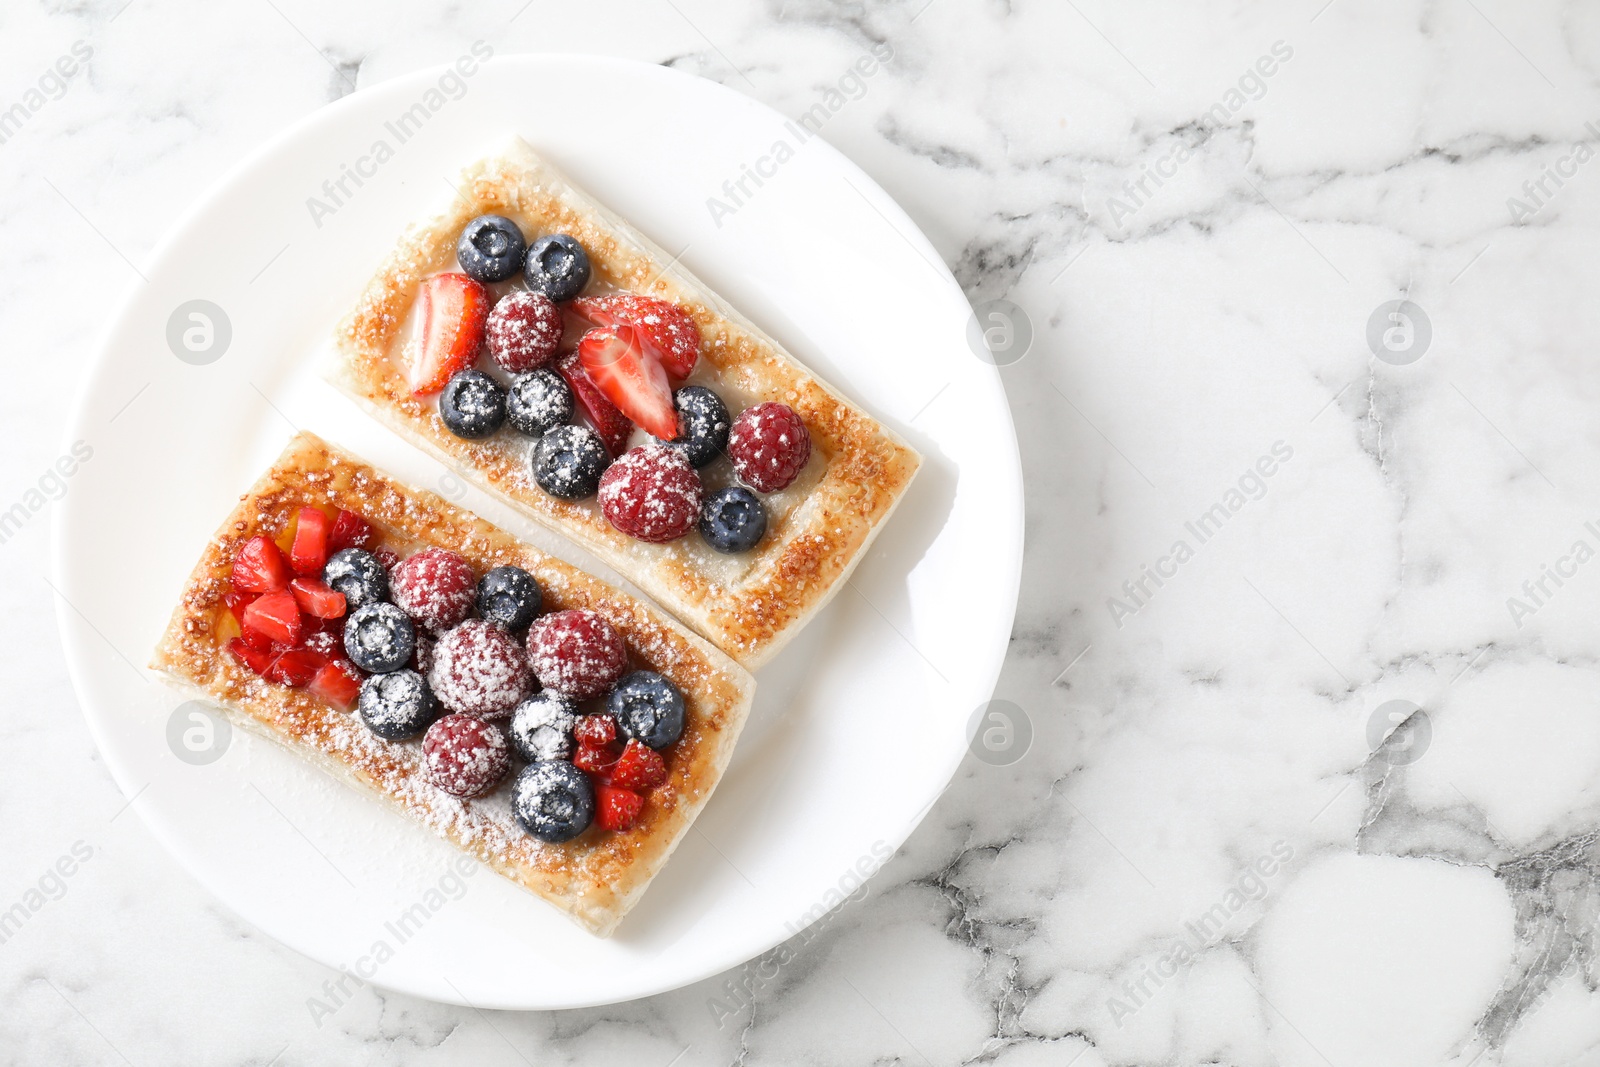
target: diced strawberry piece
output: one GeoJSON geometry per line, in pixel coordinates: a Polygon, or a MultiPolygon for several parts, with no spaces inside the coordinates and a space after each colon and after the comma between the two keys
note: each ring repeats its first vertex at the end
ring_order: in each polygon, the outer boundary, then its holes
{"type": "Polygon", "coordinates": [[[258,535],[248,540],[240,549],[234,561],[231,577],[233,588],[241,591],[261,593],[280,591],[286,589],[289,579],[289,569],[277,545],[269,538],[258,535]]]}
{"type": "Polygon", "coordinates": [[[309,685],[328,661],[321,654],[305,648],[294,648],[283,652],[273,661],[264,674],[269,680],[295,688],[309,685]]]}
{"type": "Polygon", "coordinates": [[[264,675],[275,657],[266,649],[253,647],[242,638],[233,638],[226,646],[229,653],[236,659],[243,663],[258,675],[264,675]]]}
{"type": "Polygon", "coordinates": [[[274,644],[271,638],[254,630],[244,627],[241,619],[241,632],[238,639],[254,651],[265,653],[272,653],[274,644]]]}
{"type": "Polygon", "coordinates": [[[602,829],[614,831],[624,831],[631,828],[643,808],[644,798],[630,790],[604,785],[597,785],[595,789],[595,823],[602,829]]]}
{"type": "Polygon", "coordinates": [[[625,293],[594,297],[579,297],[570,304],[576,314],[596,326],[630,325],[636,328],[671,377],[681,381],[689,376],[697,363],[701,337],[699,327],[682,307],[659,298],[625,293]]]}
{"type": "Polygon", "coordinates": [[[341,509],[334,521],[328,539],[328,550],[330,554],[349,547],[369,548],[375,538],[375,532],[365,519],[353,512],[341,509]]]}
{"type": "Polygon", "coordinates": [[[308,576],[320,576],[328,555],[329,532],[331,524],[325,513],[315,507],[305,507],[298,510],[294,539],[290,551],[290,566],[297,575],[308,576]]]}
{"type": "Polygon", "coordinates": [[[435,275],[423,281],[419,291],[414,333],[411,345],[411,365],[407,368],[408,382],[415,396],[425,396],[439,392],[454,374],[471,366],[475,361],[482,343],[490,304],[489,296],[483,285],[464,274],[452,272],[435,275]]]}
{"type": "Polygon", "coordinates": [[[615,762],[617,757],[611,747],[580,745],[573,757],[573,764],[581,770],[594,774],[605,774],[615,762]]]}
{"type": "Polygon", "coordinates": [[[224,602],[236,620],[242,623],[244,612],[259,594],[237,590],[228,592],[224,596],[224,602]]]}
{"type": "Polygon", "coordinates": [[[603,747],[610,744],[616,738],[616,722],[611,716],[602,714],[592,714],[581,717],[575,729],[575,736],[580,746],[603,747]]]}
{"type": "Polygon", "coordinates": [[[575,351],[560,361],[557,368],[570,387],[579,404],[599,434],[609,453],[614,457],[619,456],[626,450],[627,442],[633,431],[633,424],[598,388],[585,371],[578,355],[575,351]]]}
{"type": "Polygon", "coordinates": [[[591,381],[628,419],[662,440],[670,440],[678,436],[679,427],[670,384],[659,358],[646,348],[637,329],[625,323],[608,327],[598,327],[586,333],[578,344],[579,358],[591,381]]]}
{"type": "Polygon", "coordinates": [[[309,690],[340,710],[347,711],[357,703],[362,680],[354,667],[342,662],[328,662],[318,670],[309,684],[309,690]]]}
{"type": "Polygon", "coordinates": [[[290,588],[297,605],[307,614],[319,619],[334,619],[342,617],[346,610],[346,599],[344,595],[332,589],[319,579],[303,577],[291,580],[290,588]]]}
{"type": "Polygon", "coordinates": [[[246,609],[245,618],[240,622],[244,630],[252,630],[282,644],[293,646],[299,643],[302,632],[302,618],[293,593],[286,591],[263,594],[246,609]]]}
{"type": "Polygon", "coordinates": [[[320,624],[326,620],[309,619],[308,622],[318,624],[318,628],[313,630],[304,636],[301,646],[321,654],[330,660],[342,660],[346,658],[342,641],[342,634],[337,634],[320,628],[320,624]]]}
{"type": "Polygon", "coordinates": [[[665,760],[661,753],[644,745],[636,739],[630,739],[612,771],[612,785],[643,793],[666,781],[667,771],[665,760]]]}

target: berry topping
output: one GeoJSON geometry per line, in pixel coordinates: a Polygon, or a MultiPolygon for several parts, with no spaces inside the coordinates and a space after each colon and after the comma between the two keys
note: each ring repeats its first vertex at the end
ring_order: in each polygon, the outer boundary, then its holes
{"type": "Polygon", "coordinates": [[[613,527],[641,541],[660,543],[680,538],[693,528],[699,517],[703,490],[699,477],[681,450],[659,444],[652,444],[629,450],[606,470],[600,481],[598,496],[603,514],[613,527]]]}
{"type": "Polygon", "coordinates": [[[265,536],[258,535],[248,540],[240,549],[234,561],[231,576],[232,587],[236,590],[259,593],[280,591],[286,588],[289,580],[289,569],[277,545],[265,536]]]}
{"type": "Polygon", "coordinates": [[[517,290],[500,299],[488,317],[485,332],[485,345],[496,364],[509,373],[521,374],[543,366],[555,354],[563,332],[563,319],[560,311],[552,301],[541,292],[517,290]]]}
{"type": "Polygon", "coordinates": [[[699,521],[699,528],[703,538],[716,551],[729,554],[744,552],[755,546],[765,534],[767,526],[767,516],[765,508],[759,497],[748,489],[736,485],[722,488],[707,495],[703,505],[699,521]]]}
{"type": "Polygon", "coordinates": [[[336,551],[322,571],[323,582],[333,590],[343,595],[350,610],[372,603],[380,602],[388,598],[390,589],[388,570],[376,555],[360,548],[347,548],[336,551]]]}
{"type": "Polygon", "coordinates": [[[425,676],[431,670],[436,639],[425,631],[418,630],[416,634],[415,646],[412,658],[410,662],[410,667],[425,676]]]}
{"type": "Polygon", "coordinates": [[[479,615],[485,620],[508,630],[520,630],[530,625],[542,605],[542,591],[533,576],[523,569],[513,566],[500,566],[491,569],[477,585],[476,604],[479,615]]]}
{"type": "Polygon", "coordinates": [[[408,383],[416,396],[438,393],[457,372],[472,366],[481,347],[490,299],[482,284],[462,273],[443,273],[428,278],[421,284],[416,308],[414,333],[409,345],[410,363],[407,369],[408,383]]]}
{"type": "Polygon", "coordinates": [[[580,745],[572,759],[573,764],[580,769],[608,781],[610,770],[618,758],[618,749],[615,743],[601,746],[580,745]]]}
{"type": "Polygon", "coordinates": [[[328,552],[336,552],[349,547],[368,548],[376,541],[375,531],[361,516],[353,512],[341,509],[334,521],[328,539],[328,552]]]}
{"type": "Polygon", "coordinates": [[[349,615],[345,625],[344,647],[349,659],[358,667],[373,674],[399,670],[411,660],[415,646],[415,631],[411,619],[399,608],[391,604],[378,602],[363,605],[349,615]]]}
{"type": "Polygon", "coordinates": [[[264,673],[264,677],[280,684],[296,688],[309,685],[328,661],[319,653],[303,648],[291,648],[279,653],[264,673]]]}
{"type": "Polygon", "coordinates": [[[661,749],[677,741],[683,731],[685,720],[685,706],[683,696],[676,685],[658,673],[647,671],[634,671],[625,676],[607,697],[605,710],[616,719],[621,735],[634,739],[653,749],[661,749]]]}
{"type": "Polygon", "coordinates": [[[434,647],[428,678],[443,706],[453,712],[494,719],[505,718],[527,694],[533,685],[521,643],[505,631],[487,621],[472,619],[464,622],[440,637],[434,647]]]}
{"type": "Polygon", "coordinates": [[[553,301],[560,302],[570,300],[579,295],[590,280],[591,268],[587,253],[575,239],[564,234],[553,234],[537,238],[528,245],[525,262],[525,280],[528,288],[542,293],[553,301]]]}
{"type": "Polygon", "coordinates": [[[399,740],[420,734],[439,714],[438,704],[425,679],[412,669],[402,669],[390,673],[371,675],[359,685],[359,715],[367,727],[376,735],[387,740],[399,740]]]}
{"type": "Polygon", "coordinates": [[[573,302],[574,313],[597,326],[630,325],[638,329],[668,374],[679,380],[686,379],[696,366],[701,339],[698,326],[685,310],[678,305],[653,297],[625,293],[577,299],[573,302]]]}
{"type": "MultiPolygon", "coordinates": [[[[400,556],[394,551],[385,547],[379,547],[371,550],[371,554],[380,565],[387,576],[400,561],[400,556]]],[[[387,585],[384,592],[387,597],[387,585]]]]}
{"type": "Polygon", "coordinates": [[[297,604],[303,612],[318,619],[335,619],[343,617],[346,612],[346,597],[315,578],[294,578],[290,584],[290,589],[297,604]]]}
{"type": "Polygon", "coordinates": [[[274,658],[268,647],[255,647],[241,638],[234,638],[227,643],[227,651],[236,659],[243,663],[258,675],[264,675],[274,658]]]}
{"type": "Polygon", "coordinates": [[[576,709],[571,702],[551,691],[542,691],[517,706],[508,729],[511,742],[518,755],[528,762],[569,758],[572,751],[572,737],[577,718],[576,709]]]}
{"type": "MultiPolygon", "coordinates": [[[[343,646],[342,620],[339,620],[340,630],[336,633],[330,630],[318,629],[304,636],[301,646],[315,652],[330,660],[346,661],[343,646]]],[[[323,620],[306,620],[319,622],[323,620]]]]}
{"type": "Polygon", "coordinates": [[[561,359],[556,368],[567,383],[577,402],[602,439],[610,457],[623,453],[634,428],[633,424],[598,388],[585,370],[577,351],[561,359]]]}
{"type": "Polygon", "coordinates": [[[663,366],[652,350],[647,350],[639,330],[625,323],[614,326],[594,328],[585,333],[579,342],[577,351],[585,372],[598,389],[630,420],[658,438],[670,440],[678,435],[678,417],[674,408],[670,384],[663,366]]]}
{"type": "Polygon", "coordinates": [[[623,639],[607,620],[592,611],[573,609],[556,612],[537,619],[530,628],[528,636],[529,661],[535,676],[542,685],[575,700],[589,699],[605,693],[627,668],[627,651],[623,639]]]}
{"type": "Polygon", "coordinates": [[[428,779],[441,790],[460,799],[468,799],[486,794],[503,778],[509,766],[509,747],[499,727],[467,715],[445,715],[429,727],[423,741],[423,761],[428,779]]]}
{"type": "Polygon", "coordinates": [[[704,386],[690,385],[678,389],[674,394],[674,404],[679,416],[680,434],[667,443],[681,449],[694,467],[703,469],[726,450],[731,423],[727,408],[717,394],[704,386]]]}
{"type": "Polygon", "coordinates": [[[469,222],[460,235],[457,246],[457,259],[464,273],[476,281],[483,283],[499,282],[511,278],[522,268],[526,247],[524,237],[515,222],[502,216],[482,215],[469,222]]]}
{"type": "Polygon", "coordinates": [[[527,832],[546,842],[559,843],[575,838],[590,826],[595,814],[594,790],[586,775],[571,764],[563,761],[539,761],[528,765],[516,779],[512,792],[512,810],[517,821],[527,832]]]}
{"type": "Polygon", "coordinates": [[[466,369],[455,374],[446,385],[440,397],[439,414],[447,429],[456,436],[467,439],[478,439],[492,435],[503,424],[506,414],[506,397],[504,389],[492,378],[478,370],[466,369]]]}
{"type": "Polygon", "coordinates": [[[251,603],[245,612],[241,625],[244,630],[252,631],[280,644],[292,646],[299,643],[302,632],[301,614],[294,595],[286,590],[264,594],[251,603]]]}
{"type": "Polygon", "coordinates": [[[236,590],[224,594],[224,602],[235,619],[242,622],[244,612],[253,601],[257,598],[258,594],[236,590]]]}
{"type": "Polygon", "coordinates": [[[565,500],[579,500],[594,495],[598,489],[601,477],[610,462],[610,455],[597,432],[585,426],[567,425],[557,427],[544,435],[533,449],[531,459],[533,477],[540,488],[552,496],[565,500]]]}
{"type": "Polygon", "coordinates": [[[746,409],[734,420],[729,436],[728,453],[740,480],[760,492],[771,493],[784,489],[794,481],[810,457],[811,439],[804,423],[793,409],[781,403],[765,402],[746,409]]]}
{"type": "Polygon", "coordinates": [[[307,507],[299,509],[289,557],[291,567],[295,574],[305,576],[319,576],[327,559],[331,522],[323,512],[317,508],[307,507]]]}
{"type": "Polygon", "coordinates": [[[352,666],[343,662],[326,662],[318,671],[309,684],[310,691],[341,711],[347,711],[357,704],[363,681],[352,666]]]}
{"type": "Polygon", "coordinates": [[[580,745],[591,747],[604,747],[616,739],[616,723],[609,715],[599,714],[591,714],[582,717],[574,730],[575,738],[580,745]]]}
{"type": "Polygon", "coordinates": [[[612,831],[624,831],[631,828],[643,808],[644,800],[637,793],[607,785],[599,785],[595,787],[596,801],[595,824],[602,829],[612,831]]]}
{"type": "Polygon", "coordinates": [[[468,617],[473,607],[477,579],[469,563],[458,554],[442,548],[433,547],[421,550],[401,561],[389,573],[393,602],[424,627],[438,634],[468,617]]]}
{"type": "Polygon", "coordinates": [[[611,772],[612,785],[644,793],[666,781],[667,769],[664,757],[657,751],[634,739],[630,738],[611,772]]]}
{"type": "Polygon", "coordinates": [[[574,398],[571,388],[559,372],[549,368],[542,368],[530,373],[518,375],[512,382],[507,395],[507,420],[514,429],[530,437],[540,437],[556,427],[570,422],[574,413],[574,398]]]}

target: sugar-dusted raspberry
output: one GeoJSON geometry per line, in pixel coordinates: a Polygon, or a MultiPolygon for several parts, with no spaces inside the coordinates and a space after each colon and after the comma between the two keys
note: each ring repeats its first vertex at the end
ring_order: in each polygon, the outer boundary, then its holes
{"type": "Polygon", "coordinates": [[[531,371],[545,364],[555,353],[563,332],[562,314],[554,302],[546,294],[517,289],[499,301],[488,317],[485,332],[485,344],[493,360],[506,371],[515,374],[531,371]]]}
{"type": "Polygon", "coordinates": [[[457,798],[468,799],[486,794],[503,778],[509,766],[509,746],[499,727],[469,716],[456,714],[442,717],[429,727],[423,739],[423,762],[428,779],[441,790],[457,798]]]}
{"type": "Polygon", "coordinates": [[[491,719],[506,718],[532,687],[532,678],[521,645],[509,633],[483,620],[469,619],[443,634],[433,647],[428,679],[438,699],[449,711],[491,719]]]}
{"type": "Polygon", "coordinates": [[[699,476],[681,449],[651,444],[630,449],[601,476],[598,497],[603,514],[615,528],[641,541],[660,543],[680,538],[693,528],[699,519],[703,490],[699,476]]]}
{"type": "Polygon", "coordinates": [[[476,594],[476,577],[470,564],[456,553],[437,547],[424,549],[402,560],[391,569],[390,582],[394,602],[412,618],[437,634],[465,619],[471,613],[476,594]]]}
{"type": "Polygon", "coordinates": [[[792,483],[806,464],[811,454],[811,438],[804,423],[793,409],[782,403],[765,402],[746,409],[735,419],[730,432],[727,451],[740,480],[760,492],[769,493],[780,491],[792,483]]]}
{"type": "Polygon", "coordinates": [[[627,651],[623,639],[605,618],[591,611],[572,609],[552,613],[535,620],[528,633],[529,661],[534,674],[542,685],[576,701],[603,695],[627,669],[627,651]]]}

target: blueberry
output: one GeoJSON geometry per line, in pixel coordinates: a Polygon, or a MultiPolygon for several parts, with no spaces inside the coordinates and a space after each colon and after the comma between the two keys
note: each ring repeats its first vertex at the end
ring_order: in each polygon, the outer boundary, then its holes
{"type": "Polygon", "coordinates": [[[457,258],[464,273],[480,283],[501,282],[514,276],[522,266],[526,247],[524,238],[516,223],[504,217],[495,215],[482,215],[469,222],[462,232],[457,244],[457,258]]]}
{"type": "Polygon", "coordinates": [[[597,492],[601,476],[610,463],[609,455],[597,432],[585,426],[570,424],[558,427],[544,435],[533,449],[532,458],[533,475],[538,485],[551,495],[564,500],[579,500],[593,495],[597,492]]]}
{"type": "Polygon", "coordinates": [[[344,637],[345,651],[355,665],[371,673],[385,673],[405,667],[411,660],[415,646],[415,631],[411,619],[397,606],[387,603],[368,603],[347,616],[344,637]]]}
{"type": "Polygon", "coordinates": [[[438,703],[426,680],[416,670],[402,669],[388,673],[370,675],[361,685],[358,708],[361,719],[374,734],[387,740],[399,740],[419,734],[431,724],[439,713],[438,703]]]}
{"type": "Polygon", "coordinates": [[[506,417],[506,392],[496,381],[480,371],[469,369],[456,373],[445,386],[439,401],[439,414],[448,429],[459,438],[473,439],[487,437],[499,429],[506,417]]]}
{"type": "Polygon", "coordinates": [[[681,736],[685,721],[685,706],[683,696],[675,684],[658,673],[647,671],[634,671],[624,676],[606,698],[606,710],[615,720],[622,735],[632,738],[653,749],[661,749],[673,743],[681,736]]]}
{"type": "Polygon", "coordinates": [[[721,398],[709,388],[696,385],[687,385],[674,392],[674,405],[680,415],[680,425],[686,431],[669,443],[682,449],[693,466],[703,469],[726,450],[731,424],[731,418],[721,398]]]}
{"type": "Polygon", "coordinates": [[[491,569],[477,585],[476,608],[483,619],[509,630],[517,630],[527,627],[538,613],[542,602],[542,591],[533,576],[523,569],[513,566],[500,566],[491,569]]]}
{"type": "Polygon", "coordinates": [[[729,486],[708,494],[704,500],[699,526],[703,538],[716,551],[729,554],[744,552],[755,546],[767,531],[767,516],[763,503],[756,494],[741,486],[729,486]]]}
{"type": "Polygon", "coordinates": [[[595,807],[594,792],[587,776],[570,763],[560,760],[543,760],[529,764],[519,775],[512,788],[512,810],[517,821],[527,832],[546,842],[559,843],[576,837],[589,827],[593,819],[595,807]]]}
{"type": "Polygon", "coordinates": [[[573,702],[547,689],[526,700],[515,709],[509,730],[512,745],[523,759],[532,762],[570,758],[573,746],[573,733],[577,719],[577,710],[573,702]]]}
{"type": "Polygon", "coordinates": [[[542,292],[557,303],[572,299],[580,294],[590,279],[591,269],[587,253],[575,239],[564,234],[553,234],[537,238],[527,248],[525,267],[525,279],[529,289],[542,292]]]}
{"type": "Polygon", "coordinates": [[[518,431],[531,437],[540,437],[556,427],[570,422],[574,413],[574,398],[569,386],[559,373],[548,367],[514,377],[507,396],[506,407],[507,421],[518,431]]]}
{"type": "Polygon", "coordinates": [[[346,548],[335,553],[324,567],[322,576],[324,583],[345,596],[347,609],[351,611],[368,604],[386,600],[390,593],[388,574],[381,562],[373,554],[358,548],[346,548]]]}

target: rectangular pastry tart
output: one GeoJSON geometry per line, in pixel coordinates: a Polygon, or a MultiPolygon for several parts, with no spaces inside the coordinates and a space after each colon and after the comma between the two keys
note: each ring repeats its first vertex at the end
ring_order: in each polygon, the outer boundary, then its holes
{"type": "Polygon", "coordinates": [[[633,227],[584,194],[520,140],[465,170],[446,209],[405,233],[340,329],[331,380],[388,426],[518,510],[586,547],[750,670],[762,665],[835,594],[901,499],[921,460],[899,437],[819,379],[633,227]]]}
{"type": "Polygon", "coordinates": [[[664,864],[720,780],[751,704],[754,680],[727,656],[652,606],[532,547],[428,492],[408,488],[310,434],[300,434],[240,503],[203,551],[151,663],[177,687],[223,707],[238,724],[264,734],[435,832],[603,937],[611,932],[664,864]]]}

